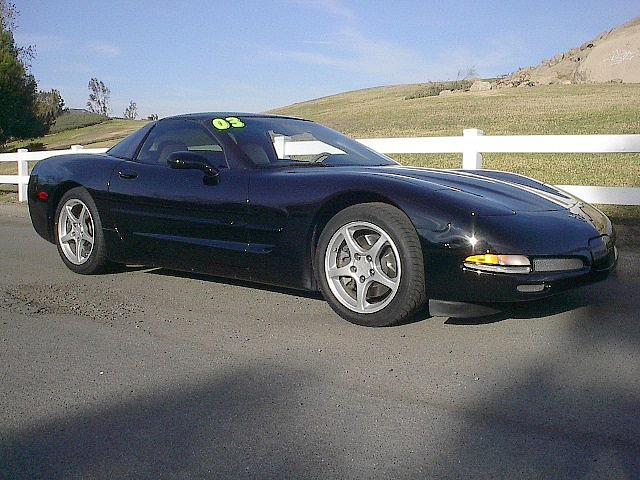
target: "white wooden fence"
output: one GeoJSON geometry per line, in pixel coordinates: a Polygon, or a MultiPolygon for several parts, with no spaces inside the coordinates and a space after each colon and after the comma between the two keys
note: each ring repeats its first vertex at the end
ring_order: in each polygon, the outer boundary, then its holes
{"type": "Polygon", "coordinates": [[[30,152],[26,149],[18,149],[16,153],[0,153],[0,162],[10,162],[17,163],[17,175],[0,175],[0,184],[18,184],[18,198],[21,202],[27,200],[27,187],[29,179],[29,174],[28,163],[59,155],[85,153],[103,153],[107,151],[107,148],[100,148],[86,149],[81,145],[72,145],[68,150],[57,150],[30,152]]]}
{"type": "MultiPolygon", "coordinates": [[[[640,153],[640,135],[538,135],[486,136],[479,129],[464,129],[463,136],[441,137],[387,138],[359,139],[361,143],[381,153],[412,154],[459,153],[463,154],[462,169],[482,169],[482,153],[640,153]]],[[[0,162],[17,162],[19,175],[0,175],[0,183],[18,184],[19,201],[26,201],[26,188],[28,181],[28,162],[39,160],[52,156],[73,153],[103,153],[108,149],[85,149],[81,146],[75,145],[68,150],[33,152],[22,150],[9,154],[0,154],[0,162]]],[[[593,186],[569,185],[558,185],[563,189],[586,201],[593,203],[621,205],[640,205],[640,188],[593,186]]],[[[286,146],[276,144],[276,148],[283,148],[286,146]]],[[[295,143],[286,145],[293,147],[295,143]]],[[[626,174],[620,171],[621,176],[626,174]]]]}
{"type": "MultiPolygon", "coordinates": [[[[640,134],[616,135],[523,135],[485,136],[480,129],[464,129],[462,137],[432,137],[361,139],[360,142],[373,149],[382,153],[463,153],[462,169],[482,169],[482,153],[640,153],[640,134]]],[[[570,185],[558,185],[558,187],[590,203],[618,205],[640,205],[640,188],[570,185]]],[[[630,174],[620,171],[621,178],[630,174]]],[[[640,178],[636,178],[634,183],[640,184],[640,178]]]]}

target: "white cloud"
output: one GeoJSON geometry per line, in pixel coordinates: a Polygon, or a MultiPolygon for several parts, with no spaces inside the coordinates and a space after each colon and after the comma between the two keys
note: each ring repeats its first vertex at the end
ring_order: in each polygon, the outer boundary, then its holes
{"type": "Polygon", "coordinates": [[[437,50],[429,49],[428,54],[393,41],[387,40],[380,36],[370,37],[355,27],[348,26],[331,33],[328,40],[298,40],[301,48],[292,50],[272,50],[265,53],[265,57],[272,60],[322,66],[332,69],[353,72],[372,85],[399,83],[412,83],[455,79],[459,72],[471,67],[475,68],[479,76],[488,76],[506,73],[518,66],[518,62],[526,50],[521,40],[514,38],[501,38],[492,39],[483,44],[467,47],[453,46],[437,50]]]}
{"type": "Polygon", "coordinates": [[[289,0],[293,3],[310,7],[330,15],[343,18],[349,20],[354,20],[356,17],[353,11],[338,0],[289,0]]]}
{"type": "Polygon", "coordinates": [[[121,52],[120,48],[111,44],[103,42],[96,42],[88,45],[87,47],[90,52],[104,57],[114,57],[119,56],[121,52]]]}
{"type": "Polygon", "coordinates": [[[312,0],[312,3],[318,8],[323,10],[332,15],[349,19],[354,19],[355,15],[353,11],[347,7],[337,0],[312,0]]]}
{"type": "Polygon", "coordinates": [[[520,38],[510,36],[506,36],[502,38],[493,38],[481,45],[475,45],[471,48],[458,47],[439,52],[438,59],[441,63],[445,64],[455,65],[462,69],[469,67],[475,67],[479,76],[489,76],[509,73],[519,67],[524,65],[519,64],[522,58],[526,57],[527,49],[525,45],[520,38]]]}
{"type": "Polygon", "coordinates": [[[373,84],[392,82],[404,83],[446,78],[453,72],[455,75],[455,67],[449,64],[442,64],[431,62],[424,58],[420,52],[403,46],[395,42],[385,40],[379,37],[371,38],[354,28],[348,27],[340,30],[331,36],[335,41],[324,43],[309,43],[317,48],[288,51],[278,50],[267,52],[266,56],[274,60],[332,67],[370,77],[373,84]]]}
{"type": "Polygon", "coordinates": [[[121,55],[121,49],[115,45],[105,42],[92,42],[83,47],[78,45],[74,45],[69,38],[59,35],[55,35],[31,33],[24,34],[18,33],[15,36],[17,43],[22,46],[26,46],[31,45],[35,46],[37,53],[64,51],[68,54],[72,54],[83,50],[86,52],[104,57],[115,57],[121,55]]]}
{"type": "Polygon", "coordinates": [[[300,40],[299,43],[310,45],[320,46],[335,45],[335,41],[325,40],[300,40]]]}

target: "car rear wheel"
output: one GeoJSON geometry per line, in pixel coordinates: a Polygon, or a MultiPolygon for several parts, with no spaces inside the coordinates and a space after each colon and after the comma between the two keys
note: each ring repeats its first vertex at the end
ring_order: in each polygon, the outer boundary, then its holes
{"type": "Polygon", "coordinates": [[[349,207],[335,215],[327,224],[320,236],[316,253],[315,264],[316,277],[325,298],[336,313],[352,323],[368,326],[389,326],[408,321],[424,307],[426,299],[423,256],[416,231],[409,219],[402,211],[390,205],[382,203],[367,203],[349,207]]]}
{"type": "Polygon", "coordinates": [[[102,224],[95,204],[89,193],[84,188],[78,187],[66,192],[61,199],[56,210],[54,230],[56,243],[60,256],[67,267],[76,273],[85,274],[94,274],[103,272],[110,264],[106,255],[105,241],[102,231],[102,224]]]}

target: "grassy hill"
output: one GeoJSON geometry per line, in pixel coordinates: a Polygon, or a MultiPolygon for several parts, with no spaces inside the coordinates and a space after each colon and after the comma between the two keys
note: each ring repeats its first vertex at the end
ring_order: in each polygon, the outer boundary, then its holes
{"type": "Polygon", "coordinates": [[[105,147],[110,147],[126,136],[149,122],[145,120],[132,120],[112,119],[97,124],[79,128],[71,129],[62,131],[34,139],[9,143],[5,148],[6,153],[15,151],[19,148],[26,148],[32,151],[43,150],[66,149],[72,145],[77,144],[92,148],[105,147]]]}
{"type": "Polygon", "coordinates": [[[481,92],[467,92],[445,96],[434,96],[405,100],[406,96],[420,89],[422,84],[372,88],[325,97],[273,110],[272,112],[303,117],[318,121],[354,137],[371,137],[460,135],[463,128],[481,128],[488,134],[593,134],[640,133],[640,84],[557,85],[522,88],[503,89],[481,92]]]}
{"type": "MultiPolygon", "coordinates": [[[[594,84],[590,85],[560,85],[505,89],[483,92],[468,92],[452,95],[404,99],[424,86],[418,85],[406,85],[368,89],[326,97],[274,110],[275,113],[304,117],[328,125],[354,137],[362,138],[461,135],[464,128],[481,128],[487,135],[510,134],[613,134],[640,133],[640,84],[594,84]]],[[[640,154],[484,154],[485,167],[518,172],[555,184],[573,184],[627,186],[640,186],[640,154]]],[[[442,168],[460,168],[461,155],[390,155],[402,163],[442,168]]]]}
{"type": "Polygon", "coordinates": [[[52,134],[61,132],[67,130],[75,129],[97,124],[102,123],[108,120],[108,117],[95,113],[90,112],[84,109],[68,109],[59,116],[51,127],[50,132],[52,134]]]}

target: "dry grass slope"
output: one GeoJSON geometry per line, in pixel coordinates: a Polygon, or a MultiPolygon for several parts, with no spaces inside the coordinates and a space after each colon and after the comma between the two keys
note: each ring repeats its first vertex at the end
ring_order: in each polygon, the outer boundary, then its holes
{"type": "Polygon", "coordinates": [[[429,97],[407,100],[403,98],[418,89],[421,85],[408,85],[376,88],[340,94],[273,110],[273,112],[304,117],[321,122],[353,136],[364,137],[391,136],[417,136],[460,135],[463,128],[475,127],[484,129],[487,134],[604,134],[640,132],[640,84],[605,84],[601,85],[559,85],[465,93],[442,97],[429,97]]]}

